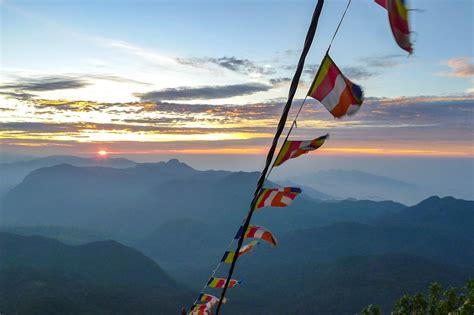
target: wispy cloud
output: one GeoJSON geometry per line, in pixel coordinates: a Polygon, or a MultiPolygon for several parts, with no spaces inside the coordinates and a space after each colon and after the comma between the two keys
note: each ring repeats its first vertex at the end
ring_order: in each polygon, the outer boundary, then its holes
{"type": "Polygon", "coordinates": [[[457,77],[461,78],[470,77],[474,77],[474,57],[459,57],[450,59],[445,62],[446,65],[451,68],[451,72],[441,72],[435,74],[441,76],[457,77]]]}
{"type": "Polygon", "coordinates": [[[246,84],[241,84],[218,86],[190,87],[186,87],[170,88],[157,91],[153,91],[145,93],[137,93],[136,96],[140,98],[142,102],[157,102],[165,100],[187,100],[220,99],[253,94],[259,92],[267,91],[272,88],[272,86],[259,83],[248,83],[246,84]]]}
{"type": "Polygon", "coordinates": [[[49,76],[51,77],[29,78],[24,78],[15,83],[5,84],[0,85],[0,89],[5,90],[11,90],[32,91],[36,92],[45,91],[59,90],[64,89],[75,89],[84,87],[91,84],[83,80],[76,78],[64,76],[49,76]]]}
{"type": "MultiPolygon", "coordinates": [[[[0,133],[3,143],[25,145],[43,143],[60,143],[73,144],[101,142],[114,146],[124,142],[129,143],[129,148],[140,148],[145,150],[146,146],[138,143],[156,143],[155,148],[170,153],[182,153],[211,152],[231,153],[246,152],[261,153],[261,146],[268,144],[274,131],[275,123],[281,113],[283,102],[274,102],[240,105],[222,105],[162,103],[102,103],[83,101],[58,101],[36,100],[30,103],[29,111],[38,109],[28,122],[21,117],[0,123],[0,133]]],[[[356,116],[346,120],[334,120],[320,104],[313,100],[308,100],[292,137],[300,139],[309,139],[322,132],[330,132],[338,141],[327,145],[329,154],[353,154],[361,152],[360,148],[364,148],[365,152],[399,154],[414,154],[420,150],[429,155],[468,156],[472,153],[467,144],[472,140],[472,118],[474,114],[474,95],[446,97],[421,97],[388,99],[369,98],[356,116]],[[315,126],[319,131],[315,135],[315,126]]],[[[290,118],[295,115],[296,106],[290,113],[290,118]]]]}
{"type": "Polygon", "coordinates": [[[60,90],[77,89],[90,85],[90,83],[82,79],[65,76],[46,76],[48,77],[30,78],[19,78],[16,82],[1,84],[0,87],[0,95],[4,95],[8,98],[12,98],[24,100],[32,98],[37,95],[32,93],[60,90]]]}

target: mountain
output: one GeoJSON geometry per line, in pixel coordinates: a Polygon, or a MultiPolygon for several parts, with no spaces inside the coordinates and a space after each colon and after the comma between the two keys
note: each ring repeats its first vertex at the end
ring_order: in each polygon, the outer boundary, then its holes
{"type": "Polygon", "coordinates": [[[71,227],[48,225],[42,226],[0,226],[0,232],[4,232],[26,236],[42,236],[55,239],[70,245],[78,245],[88,243],[95,241],[108,239],[105,235],[95,231],[71,227]]]}
{"type": "Polygon", "coordinates": [[[370,173],[354,170],[348,170],[332,169],[309,174],[295,178],[291,178],[292,181],[303,183],[321,192],[340,199],[348,198],[378,200],[395,200],[403,203],[412,204],[422,199],[425,195],[420,188],[415,185],[389,177],[376,175],[370,173]]]}
{"type": "Polygon", "coordinates": [[[290,261],[306,260],[315,261],[327,261],[347,256],[364,255],[386,255],[394,253],[419,256],[439,263],[466,266],[474,265],[474,242],[466,233],[463,238],[455,234],[439,232],[425,228],[413,227],[372,226],[367,224],[351,223],[340,223],[332,225],[296,231],[289,233],[280,239],[279,247],[277,251],[265,248],[256,255],[262,255],[262,260],[271,259],[274,264],[284,264],[290,261]]]}
{"type": "MultiPolygon", "coordinates": [[[[167,162],[140,164],[130,168],[122,169],[99,167],[77,167],[64,164],[36,170],[29,174],[22,183],[10,191],[4,198],[3,224],[16,225],[50,225],[69,226],[95,230],[123,241],[142,239],[161,226],[180,219],[200,220],[211,226],[215,234],[230,240],[248,208],[259,173],[255,172],[198,171],[176,160],[171,160],[167,162]]],[[[315,200],[301,195],[291,208],[269,209],[258,211],[255,216],[264,226],[270,226],[278,232],[286,232],[296,229],[350,220],[366,222],[386,212],[397,211],[406,206],[389,201],[382,202],[345,200],[336,202],[315,200]],[[269,211],[273,212],[271,216],[265,215],[269,211]]],[[[174,233],[188,233],[182,229],[177,229],[174,233]]],[[[270,187],[275,185],[269,182],[270,187]]]]}
{"type": "Polygon", "coordinates": [[[281,186],[298,187],[302,189],[302,194],[305,195],[310,198],[318,200],[333,200],[338,199],[330,195],[320,192],[309,186],[303,185],[298,184],[289,180],[284,180],[286,181],[277,181],[276,183],[281,186]]]}
{"type": "Polygon", "coordinates": [[[241,290],[235,289],[228,295],[232,302],[225,306],[227,312],[233,314],[245,314],[232,308],[237,304],[247,304],[247,314],[354,314],[359,311],[365,306],[372,303],[380,304],[385,310],[392,306],[393,301],[405,293],[411,293],[422,291],[433,281],[437,281],[444,285],[458,286],[464,283],[474,272],[474,268],[460,268],[444,264],[436,263],[416,256],[391,254],[378,256],[349,256],[327,262],[316,262],[311,260],[292,262],[284,266],[276,266],[269,261],[257,268],[253,267],[246,270],[242,268],[243,263],[239,263],[240,268],[234,278],[242,280],[241,290]]]}
{"type": "Polygon", "coordinates": [[[388,213],[377,220],[378,224],[382,224],[396,226],[407,226],[433,229],[453,233],[467,237],[474,241],[474,233],[472,233],[474,225],[474,201],[470,201],[448,197],[441,198],[437,196],[433,196],[421,202],[416,205],[402,210],[396,213],[388,213]]]}
{"type": "Polygon", "coordinates": [[[66,155],[62,156],[58,155],[59,156],[52,156],[30,159],[23,161],[4,163],[0,163],[0,172],[2,179],[0,182],[0,198],[10,189],[21,182],[27,174],[34,170],[44,167],[48,167],[61,164],[68,164],[78,166],[100,166],[118,168],[125,168],[134,166],[136,163],[130,160],[119,158],[105,158],[103,157],[87,158],[66,155]]]}
{"type": "Polygon", "coordinates": [[[0,284],[0,312],[7,314],[164,314],[178,313],[183,303],[189,303],[193,296],[192,292],[179,286],[154,262],[134,249],[124,246],[114,241],[100,241],[77,246],[69,246],[58,241],[42,237],[28,237],[7,233],[0,233],[0,284]]]}

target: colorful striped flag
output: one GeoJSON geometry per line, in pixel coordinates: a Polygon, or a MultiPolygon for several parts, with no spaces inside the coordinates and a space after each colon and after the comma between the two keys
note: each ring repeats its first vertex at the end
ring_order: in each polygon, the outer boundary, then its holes
{"type": "MultiPolygon", "coordinates": [[[[267,230],[263,228],[262,227],[249,225],[244,235],[244,238],[252,238],[261,239],[269,243],[274,247],[277,245],[277,241],[271,233],[267,230]]],[[[236,236],[235,235],[235,239],[239,239],[242,235],[244,226],[241,226],[236,236]]]]}
{"type": "Polygon", "coordinates": [[[287,140],[282,146],[273,166],[275,167],[281,165],[286,161],[290,159],[298,157],[309,152],[317,149],[323,145],[329,136],[328,134],[325,135],[312,140],[303,141],[299,141],[287,140]]]}
{"type": "Polygon", "coordinates": [[[294,187],[286,187],[282,188],[266,188],[262,190],[257,200],[256,208],[271,207],[285,207],[291,205],[292,201],[296,198],[297,195],[301,193],[301,189],[294,187]]]}
{"type": "Polygon", "coordinates": [[[216,303],[212,303],[208,302],[204,304],[195,304],[191,307],[191,311],[199,311],[197,310],[205,311],[210,310],[215,304],[216,303]]]}
{"type": "Polygon", "coordinates": [[[394,37],[399,47],[411,54],[413,50],[412,45],[410,41],[410,33],[408,21],[408,10],[405,3],[405,0],[375,0],[376,3],[387,9],[390,26],[394,37]]]}
{"type": "Polygon", "coordinates": [[[205,310],[194,310],[193,312],[193,310],[188,314],[191,315],[211,315],[211,313],[209,311],[205,310]]]}
{"type": "MultiPolygon", "coordinates": [[[[200,293],[200,294],[197,299],[197,304],[207,303],[211,303],[211,305],[212,305],[216,304],[219,300],[218,298],[210,294],[204,293],[200,293]]],[[[228,299],[224,298],[222,303],[224,304],[228,301],[226,300],[228,299]]]]}
{"type": "MultiPolygon", "coordinates": [[[[242,246],[239,252],[239,257],[242,256],[242,255],[252,251],[259,242],[257,241],[253,241],[248,244],[243,246],[242,246]]],[[[231,264],[233,260],[235,253],[234,251],[226,251],[221,261],[222,262],[229,264],[231,264]]]]}
{"type": "MultiPolygon", "coordinates": [[[[222,278],[211,277],[209,281],[208,282],[207,286],[213,288],[222,288],[224,287],[226,283],[226,279],[222,278]]],[[[229,281],[228,288],[231,288],[242,282],[232,279],[229,281]]]]}
{"type": "Polygon", "coordinates": [[[345,77],[328,54],[326,54],[321,65],[309,90],[308,95],[314,98],[323,104],[334,117],[339,118],[348,115],[353,115],[358,111],[363,101],[363,93],[361,87],[353,83],[345,77]]]}

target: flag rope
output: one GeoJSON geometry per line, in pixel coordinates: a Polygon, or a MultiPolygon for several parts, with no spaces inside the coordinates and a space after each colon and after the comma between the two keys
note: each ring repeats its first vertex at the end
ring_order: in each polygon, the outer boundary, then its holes
{"type": "MultiPolygon", "coordinates": [[[[284,145],[287,141],[294,127],[298,125],[296,123],[302,109],[304,106],[308,96],[307,92],[306,95],[293,121],[283,142],[282,147],[284,146],[284,145]]],[[[347,12],[352,0],[348,0],[348,2],[345,9],[331,40],[326,53],[325,56],[327,55],[335,38],[347,12]]],[[[272,171],[274,166],[272,165],[266,177],[266,181],[270,175],[272,171]]],[[[317,77],[319,72],[321,68],[319,68],[317,73],[316,76],[317,77]]],[[[308,90],[311,90],[311,86],[310,89],[308,90]]]]}
{"type": "MultiPolygon", "coordinates": [[[[214,277],[217,271],[222,263],[222,260],[220,260],[217,265],[214,269],[211,275],[204,285],[200,292],[201,293],[203,293],[204,292],[206,288],[208,283],[209,283],[210,279],[214,277]]],[[[228,244],[225,250],[225,252],[228,251],[234,242],[236,238],[232,238],[231,242],[228,244]]],[[[195,305],[198,301],[199,297],[199,294],[198,296],[194,302],[193,304],[195,305]]]]}
{"type": "MultiPolygon", "coordinates": [[[[232,258],[232,261],[220,297],[217,302],[216,315],[218,315],[224,299],[238,259],[240,251],[242,247],[246,232],[250,226],[250,222],[260,195],[263,190],[263,186],[268,179],[274,167],[272,163],[279,140],[287,124],[288,115],[291,108],[294,97],[296,93],[303,69],[306,58],[314,38],[324,3],[324,0],[318,0],[312,16],[311,22],[307,32],[303,48],[297,66],[296,70],[291,82],[287,101],[281,114],[273,140],[266,157],[265,165],[260,174],[248,212],[246,216],[243,220],[236,235],[229,244],[226,249],[226,253],[238,238],[236,251],[232,258]],[[239,233],[241,229],[243,233],[239,233]]],[[[313,81],[294,118],[288,130],[282,145],[280,148],[280,152],[287,142],[294,128],[297,127],[297,120],[315,83],[313,81]]],[[[350,6],[352,0],[348,0],[347,4],[329,44],[323,60],[329,56],[329,52],[350,6]]],[[[202,294],[208,285],[209,280],[213,278],[219,269],[222,263],[222,258],[213,271],[211,276],[201,291],[202,294]]],[[[321,71],[321,65],[316,74],[316,79],[321,71]]],[[[397,42],[402,49],[408,50],[400,44],[396,37],[397,42]]],[[[194,301],[197,303],[199,298],[194,301]]],[[[341,117],[336,115],[332,114],[336,117],[341,117]]]]}
{"type": "MultiPolygon", "coordinates": [[[[294,75],[290,86],[288,98],[279,121],[277,129],[270,148],[268,152],[264,169],[263,169],[259,178],[257,184],[248,214],[242,227],[243,228],[243,232],[238,241],[236,252],[237,254],[239,252],[242,246],[246,231],[250,223],[251,218],[253,214],[257,200],[267,176],[279,139],[285,127],[294,96],[295,96],[300,79],[304,66],[305,60],[314,38],[322,9],[323,8],[324,0],[318,0],[318,2],[313,13],[312,19],[306,36],[303,49],[294,75]]],[[[224,298],[238,258],[238,255],[234,255],[223,290],[216,309],[216,315],[218,315],[224,298]]]]}
{"type": "Polygon", "coordinates": [[[352,0],[348,0],[348,2],[343,14],[334,33],[327,50],[327,54],[328,53],[336,36],[341,25],[344,19],[350,5],[352,0]]]}

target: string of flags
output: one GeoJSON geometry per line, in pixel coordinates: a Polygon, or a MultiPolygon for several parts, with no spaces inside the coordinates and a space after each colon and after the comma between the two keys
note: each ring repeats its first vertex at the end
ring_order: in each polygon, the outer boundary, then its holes
{"type": "MultiPolygon", "coordinates": [[[[274,167],[280,166],[289,159],[293,159],[322,147],[330,134],[324,135],[311,140],[288,140],[301,110],[305,103],[303,102],[271,167],[272,158],[282,131],[285,126],[288,113],[304,66],[304,62],[312,42],[323,6],[325,0],[318,0],[305,43],[298,67],[290,87],[288,102],[283,111],[272,146],[269,151],[265,167],[261,174],[254,197],[248,214],[208,281],[190,309],[189,315],[210,315],[213,307],[217,305],[216,315],[218,313],[221,305],[227,302],[225,295],[227,289],[235,287],[243,282],[231,278],[237,259],[242,256],[255,250],[262,240],[274,247],[278,246],[277,239],[270,231],[260,226],[250,224],[252,214],[258,209],[266,207],[289,207],[302,190],[296,187],[264,188],[263,185],[274,167]],[[231,265],[226,278],[214,277],[222,264],[231,265]],[[223,289],[220,298],[205,292],[206,288],[223,289]],[[229,250],[235,240],[239,240],[236,250],[229,250]],[[246,244],[242,243],[248,239],[254,239],[246,244]]],[[[364,94],[362,88],[347,78],[329,55],[331,45],[348,10],[351,0],[349,0],[325,55],[306,96],[316,100],[321,104],[336,118],[340,118],[356,114],[364,100],[364,94]]],[[[394,38],[399,47],[411,54],[413,50],[410,39],[409,18],[405,0],[373,0],[387,10],[389,23],[394,38]]]]}

